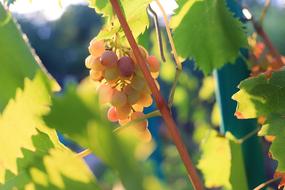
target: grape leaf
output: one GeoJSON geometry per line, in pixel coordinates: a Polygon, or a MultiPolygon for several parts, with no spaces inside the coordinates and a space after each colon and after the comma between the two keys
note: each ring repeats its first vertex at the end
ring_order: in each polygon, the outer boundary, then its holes
{"type": "MultiPolygon", "coordinates": [[[[147,11],[147,7],[151,1],[152,0],[141,0],[137,1],[129,0],[122,0],[120,2],[122,7],[125,14],[125,16],[130,27],[135,38],[139,36],[141,34],[149,27],[149,23],[147,11]]],[[[107,17],[107,21],[105,25],[98,35],[97,37],[98,39],[111,38],[116,33],[120,33],[119,36],[123,36],[123,32],[121,29],[120,24],[117,18],[114,17],[114,13],[110,2],[106,0],[90,0],[89,2],[89,6],[96,9],[95,10],[96,12],[104,14],[102,15],[106,17],[107,17]]]]}
{"type": "Polygon", "coordinates": [[[212,129],[208,134],[206,138],[201,145],[202,154],[197,167],[202,171],[205,181],[206,188],[223,187],[226,189],[248,189],[245,184],[247,183],[239,183],[241,180],[246,182],[246,179],[242,154],[241,146],[233,141],[234,137],[229,133],[226,134],[227,138],[219,136],[217,132],[212,129]],[[233,154],[236,157],[232,157],[233,154]],[[245,185],[243,188],[241,185],[245,185]]]}
{"type": "Polygon", "coordinates": [[[112,132],[112,128],[106,118],[106,111],[100,106],[95,89],[96,85],[87,80],[78,86],[78,88],[72,85],[67,88],[66,92],[62,95],[54,97],[52,99],[53,104],[51,112],[45,117],[45,121],[49,126],[58,130],[78,143],[82,146],[91,149],[95,154],[97,156],[113,169],[117,171],[126,189],[144,189],[143,184],[144,179],[140,170],[139,164],[135,159],[133,142],[125,137],[112,132]],[[63,118],[69,118],[67,119],[61,119],[63,118]]]}
{"type": "Polygon", "coordinates": [[[67,187],[77,186],[81,189],[94,189],[96,185],[91,173],[81,159],[77,158],[68,150],[61,145],[58,140],[55,131],[46,127],[42,121],[41,116],[49,111],[50,99],[49,95],[51,92],[49,82],[42,72],[38,73],[33,81],[26,79],[24,83],[24,90],[17,90],[15,99],[10,100],[0,118],[0,182],[4,188],[9,189],[15,188],[22,189],[28,189],[32,186],[36,189],[42,189],[39,187],[43,186],[47,189],[63,189],[67,187]]]}
{"type": "Polygon", "coordinates": [[[285,120],[285,70],[283,69],[279,71],[273,72],[271,77],[267,78],[264,74],[244,80],[240,83],[239,88],[240,89],[237,93],[233,95],[233,99],[237,101],[238,103],[236,114],[240,119],[255,118],[262,116],[266,118],[265,122],[259,132],[259,136],[265,136],[269,135],[275,137],[271,145],[270,150],[273,159],[278,160],[278,166],[276,170],[280,172],[285,172],[285,153],[284,149],[285,143],[285,124],[284,126],[285,120]]]}
{"type": "Polygon", "coordinates": [[[206,74],[210,72],[215,68],[219,68],[228,62],[233,63],[238,56],[240,48],[247,47],[246,37],[242,27],[243,27],[240,21],[234,17],[227,7],[225,0],[219,0],[215,1],[209,0],[196,0],[187,2],[181,1],[184,7],[180,8],[176,16],[173,17],[172,26],[174,29],[174,40],[179,55],[185,58],[192,58],[196,61],[196,66],[206,74]]]}
{"type": "Polygon", "coordinates": [[[38,64],[32,51],[28,44],[28,40],[24,34],[23,36],[18,27],[12,18],[11,13],[7,13],[0,2],[0,64],[1,69],[0,70],[0,112],[1,112],[11,97],[14,97],[17,87],[23,87],[23,82],[26,77],[32,79],[37,71],[44,68],[38,64]]]}

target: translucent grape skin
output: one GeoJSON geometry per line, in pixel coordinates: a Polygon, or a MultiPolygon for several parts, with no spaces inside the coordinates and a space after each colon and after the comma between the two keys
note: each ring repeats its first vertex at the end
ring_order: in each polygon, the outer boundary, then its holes
{"type": "Polygon", "coordinates": [[[124,105],[119,107],[116,107],[117,116],[119,120],[126,120],[130,117],[129,116],[132,111],[131,106],[127,104],[124,105]]]}
{"type": "Polygon", "coordinates": [[[103,72],[99,71],[90,70],[90,78],[95,81],[98,81],[102,80],[103,76],[102,77],[102,73],[103,72]]]}
{"type": "Polygon", "coordinates": [[[95,57],[96,58],[101,56],[101,55],[105,50],[105,45],[103,40],[96,41],[98,40],[94,39],[92,40],[91,41],[88,48],[91,55],[95,57]]]}
{"type": "Polygon", "coordinates": [[[111,67],[107,67],[105,70],[103,74],[105,79],[108,81],[116,80],[119,76],[119,71],[117,67],[115,66],[111,67]]]}
{"type": "MultiPolygon", "coordinates": [[[[133,127],[139,131],[145,131],[147,129],[148,123],[147,119],[144,119],[144,120],[137,122],[130,127],[133,127]]],[[[141,112],[133,112],[131,116],[131,121],[132,121],[143,118],[144,116],[145,115],[141,112]]]]}
{"type": "Polygon", "coordinates": [[[105,84],[101,84],[98,88],[97,90],[99,97],[99,101],[101,104],[105,104],[110,102],[112,98],[112,95],[114,91],[114,89],[113,89],[109,86],[105,84]]]}
{"type": "Polygon", "coordinates": [[[118,120],[117,111],[116,113],[116,108],[114,107],[110,107],[107,114],[108,120],[110,120],[112,122],[117,122],[118,120]]]}
{"type": "Polygon", "coordinates": [[[116,107],[120,107],[125,105],[127,102],[127,97],[125,93],[117,90],[115,90],[112,95],[111,100],[111,104],[116,107]]]}
{"type": "Polygon", "coordinates": [[[150,71],[155,73],[158,72],[159,72],[160,68],[160,63],[155,56],[152,55],[147,57],[147,63],[148,61],[150,71]]]}
{"type": "Polygon", "coordinates": [[[127,85],[124,89],[124,91],[127,96],[127,100],[130,105],[133,105],[134,104],[139,100],[140,96],[140,92],[131,87],[131,85],[127,85]]]}
{"type": "Polygon", "coordinates": [[[127,77],[131,76],[134,72],[135,71],[135,67],[133,62],[131,58],[127,56],[125,56],[121,57],[118,61],[118,66],[120,73],[123,77],[127,77]]]}
{"type": "Polygon", "coordinates": [[[100,58],[99,57],[94,59],[91,58],[90,63],[91,61],[90,66],[90,68],[96,71],[104,71],[105,70],[105,66],[101,64],[100,58]]]}
{"type": "Polygon", "coordinates": [[[108,50],[107,50],[101,55],[101,59],[100,60],[103,65],[107,67],[111,67],[117,64],[118,58],[115,52],[108,50]]]}

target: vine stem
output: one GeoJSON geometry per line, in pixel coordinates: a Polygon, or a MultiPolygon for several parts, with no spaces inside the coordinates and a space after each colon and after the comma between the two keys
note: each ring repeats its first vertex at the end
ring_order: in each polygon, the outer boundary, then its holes
{"type": "Polygon", "coordinates": [[[278,69],[282,67],[284,65],[280,55],[278,51],[274,46],[269,38],[267,34],[264,30],[261,24],[255,20],[253,19],[252,18],[252,23],[254,28],[256,32],[263,40],[265,44],[268,48],[272,55],[275,57],[276,61],[277,62],[273,62],[272,67],[273,65],[273,69],[278,69]]]}
{"type": "Polygon", "coordinates": [[[173,140],[176,146],[182,160],[187,170],[190,179],[195,190],[202,190],[203,186],[196,170],[192,162],[185,145],[184,144],[179,133],[173,118],[170,113],[170,111],[164,99],[161,95],[148,69],[145,61],[141,53],[133,35],[120,7],[118,0],[110,0],[114,11],[116,14],[121,25],[123,29],[127,39],[133,51],[139,66],[150,88],[158,108],[159,109],[173,140]]]}
{"type": "Polygon", "coordinates": [[[259,185],[252,190],[260,190],[264,188],[270,184],[281,179],[281,177],[276,177],[278,178],[274,178],[267,181],[259,185]]]}

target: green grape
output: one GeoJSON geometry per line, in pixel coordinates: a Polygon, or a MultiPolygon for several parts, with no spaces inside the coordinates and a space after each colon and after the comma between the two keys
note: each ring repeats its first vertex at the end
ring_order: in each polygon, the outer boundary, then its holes
{"type": "Polygon", "coordinates": [[[107,67],[111,67],[116,65],[118,60],[118,58],[115,52],[108,50],[107,50],[101,55],[101,59],[100,60],[103,65],[107,67]]]}
{"type": "Polygon", "coordinates": [[[119,78],[119,71],[117,67],[115,66],[113,67],[109,67],[105,68],[105,70],[103,74],[105,79],[108,81],[113,81],[119,78]]]}
{"type": "Polygon", "coordinates": [[[101,104],[105,104],[111,102],[112,95],[114,91],[114,89],[107,85],[102,83],[97,89],[98,94],[99,98],[99,101],[101,104]]]}
{"type": "Polygon", "coordinates": [[[134,104],[139,100],[140,96],[140,92],[131,87],[131,85],[127,85],[124,89],[124,91],[127,96],[127,100],[130,105],[133,105],[134,104]]]}
{"type": "Polygon", "coordinates": [[[133,77],[131,81],[131,86],[138,91],[141,91],[145,88],[146,84],[144,78],[140,77],[136,75],[136,76],[133,77]]]}
{"type": "Polygon", "coordinates": [[[142,93],[138,101],[137,102],[138,105],[142,105],[144,107],[148,107],[152,105],[153,101],[153,100],[150,94],[146,93],[142,93]]]}
{"type": "Polygon", "coordinates": [[[100,60],[99,56],[98,58],[94,59],[95,58],[91,59],[91,64],[90,65],[91,69],[95,70],[96,71],[104,71],[105,70],[105,66],[101,64],[100,60]]]}
{"type": "Polygon", "coordinates": [[[103,40],[99,40],[98,42],[95,38],[92,40],[91,41],[88,48],[91,55],[95,57],[94,58],[100,57],[105,50],[105,45],[103,40]]]}
{"type": "Polygon", "coordinates": [[[129,116],[132,111],[131,106],[127,104],[124,105],[119,107],[116,107],[117,116],[119,120],[126,120],[130,117],[129,116]]]}
{"type": "MultiPolygon", "coordinates": [[[[139,131],[145,131],[147,129],[148,123],[147,119],[143,119],[144,120],[136,122],[130,126],[133,127],[139,131]]],[[[145,116],[142,112],[133,112],[131,115],[131,121],[142,119],[145,116]]]]}
{"type": "Polygon", "coordinates": [[[103,72],[99,71],[90,70],[90,78],[95,81],[98,81],[102,80],[103,76],[102,77],[102,73],[103,72]]]}
{"type": "Polygon", "coordinates": [[[125,93],[117,90],[115,90],[112,95],[111,102],[112,105],[116,107],[120,107],[125,105],[127,102],[127,97],[125,93]]]}

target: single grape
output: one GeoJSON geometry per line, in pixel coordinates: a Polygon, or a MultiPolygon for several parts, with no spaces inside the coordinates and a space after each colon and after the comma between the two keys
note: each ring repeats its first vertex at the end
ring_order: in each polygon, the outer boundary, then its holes
{"type": "Polygon", "coordinates": [[[86,68],[91,69],[91,63],[92,55],[89,55],[85,60],[85,66],[86,68]]]}
{"type": "Polygon", "coordinates": [[[114,91],[114,89],[113,89],[109,86],[105,84],[101,84],[97,89],[98,94],[99,98],[99,102],[102,104],[105,104],[110,102],[112,97],[112,95],[114,91]]]}
{"type": "Polygon", "coordinates": [[[144,107],[148,107],[152,105],[153,101],[153,100],[150,94],[146,93],[142,93],[138,101],[137,100],[137,104],[142,105],[144,107]]]}
{"type": "Polygon", "coordinates": [[[110,107],[107,114],[108,119],[112,122],[117,122],[118,120],[117,111],[116,113],[116,108],[114,107],[110,107]]]}
{"type": "Polygon", "coordinates": [[[90,78],[95,81],[99,81],[103,78],[102,73],[103,72],[99,71],[90,70],[90,78]]]}
{"type": "Polygon", "coordinates": [[[100,57],[105,50],[105,45],[103,40],[99,40],[98,42],[95,38],[92,40],[91,41],[88,48],[91,55],[95,57],[95,58],[100,57]]]}
{"type": "Polygon", "coordinates": [[[101,55],[101,59],[100,60],[103,65],[107,67],[111,67],[117,64],[118,58],[115,52],[108,50],[107,50],[101,55]]]}
{"type": "Polygon", "coordinates": [[[151,72],[159,72],[160,68],[160,63],[155,56],[151,55],[152,56],[148,56],[147,59],[147,63],[149,64],[149,68],[151,72]]]}
{"type": "Polygon", "coordinates": [[[134,64],[131,58],[127,56],[125,56],[121,57],[118,61],[118,67],[120,72],[123,77],[127,77],[131,76],[134,72],[135,69],[134,64]]]}
{"type": "Polygon", "coordinates": [[[117,67],[115,66],[111,67],[107,67],[104,72],[103,74],[105,79],[108,81],[112,81],[118,79],[119,75],[119,71],[117,67]]]}
{"type": "Polygon", "coordinates": [[[131,112],[132,112],[131,107],[130,105],[126,104],[125,105],[118,107],[116,107],[116,109],[117,115],[119,120],[126,120],[128,119],[131,112]]]}
{"type": "Polygon", "coordinates": [[[116,107],[120,107],[126,104],[127,102],[127,97],[125,93],[117,90],[115,90],[112,95],[111,102],[112,105],[116,107]]]}
{"type": "Polygon", "coordinates": [[[145,116],[142,112],[133,112],[131,116],[131,121],[132,121],[136,122],[130,126],[133,127],[137,129],[139,131],[143,131],[147,129],[148,123],[147,119],[144,119],[142,119],[142,118],[145,116]],[[134,120],[139,120],[141,119],[143,121],[136,121],[134,120]]]}
{"type": "Polygon", "coordinates": [[[131,86],[138,91],[140,91],[144,89],[146,85],[146,83],[144,79],[145,78],[140,77],[136,75],[136,76],[133,77],[131,81],[131,86]]]}
{"type": "Polygon", "coordinates": [[[100,59],[99,57],[95,59],[91,59],[91,64],[90,65],[91,69],[95,70],[96,71],[104,71],[105,70],[105,66],[101,64],[100,59]]]}
{"type": "Polygon", "coordinates": [[[132,105],[132,107],[135,111],[140,112],[142,112],[144,108],[142,105],[135,103],[137,104],[132,105]]]}
{"type": "Polygon", "coordinates": [[[123,120],[119,120],[119,124],[122,126],[127,124],[130,120],[129,116],[128,118],[123,120]]]}
{"type": "Polygon", "coordinates": [[[140,96],[140,92],[134,89],[134,87],[133,89],[131,85],[127,85],[124,89],[124,91],[127,96],[127,100],[130,105],[133,105],[134,104],[139,100],[140,96]]]}

